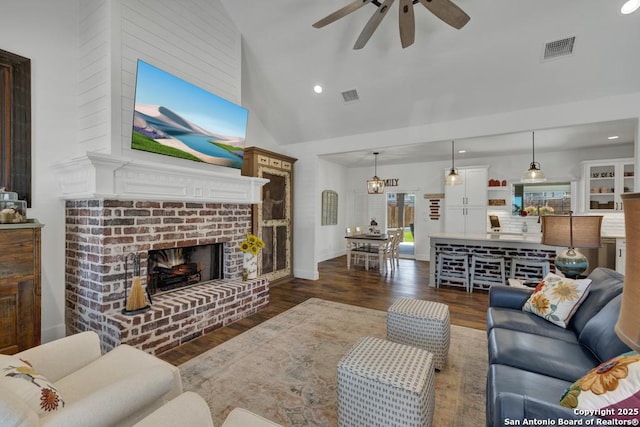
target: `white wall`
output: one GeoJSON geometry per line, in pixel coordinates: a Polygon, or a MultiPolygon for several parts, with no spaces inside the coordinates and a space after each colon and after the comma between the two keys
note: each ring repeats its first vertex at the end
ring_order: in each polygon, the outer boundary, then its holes
{"type": "Polygon", "coordinates": [[[0,48],[31,59],[32,125],[32,206],[27,216],[38,219],[45,226],[42,230],[42,336],[44,341],[64,335],[64,293],[65,289],[64,270],[65,234],[64,203],[57,196],[58,192],[52,164],[68,157],[77,138],[78,112],[76,98],[78,60],[77,56],[78,36],[78,0],[61,0],[53,2],[46,0],[1,0],[0,5],[0,48]]]}
{"type": "Polygon", "coordinates": [[[317,237],[315,244],[318,260],[323,261],[344,254],[345,250],[345,240],[344,242],[345,229],[348,225],[347,220],[347,213],[349,209],[349,205],[353,199],[348,193],[347,188],[347,170],[341,166],[322,159],[318,160],[317,176],[319,196],[318,207],[315,212],[316,230],[317,237]],[[338,225],[321,225],[321,209],[322,211],[321,195],[323,190],[332,190],[338,192],[338,225]]]}

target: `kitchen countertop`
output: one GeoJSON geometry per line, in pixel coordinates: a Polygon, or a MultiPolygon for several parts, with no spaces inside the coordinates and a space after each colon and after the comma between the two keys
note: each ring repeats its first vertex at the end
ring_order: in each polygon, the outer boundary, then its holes
{"type": "Polygon", "coordinates": [[[431,239],[438,239],[461,240],[469,241],[492,242],[514,242],[540,244],[541,240],[541,233],[503,233],[497,232],[495,233],[476,234],[464,233],[438,233],[430,236],[431,239]]]}

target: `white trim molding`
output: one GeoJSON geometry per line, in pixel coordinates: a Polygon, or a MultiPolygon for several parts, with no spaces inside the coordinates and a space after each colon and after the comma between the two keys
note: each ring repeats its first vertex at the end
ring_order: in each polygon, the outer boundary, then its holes
{"type": "Polygon", "coordinates": [[[254,204],[261,203],[261,188],[269,179],[242,176],[238,174],[215,171],[139,161],[98,153],[86,153],[88,154],[54,165],[58,178],[61,193],[60,197],[66,200],[102,198],[148,200],[172,200],[202,202],[254,204]]]}

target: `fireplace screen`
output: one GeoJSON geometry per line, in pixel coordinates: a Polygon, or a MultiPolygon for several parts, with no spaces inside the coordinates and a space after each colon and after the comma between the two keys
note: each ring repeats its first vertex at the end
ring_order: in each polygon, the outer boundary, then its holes
{"type": "Polygon", "coordinates": [[[178,289],[204,281],[223,278],[223,243],[206,245],[148,251],[148,274],[147,281],[150,293],[154,294],[178,289]]]}

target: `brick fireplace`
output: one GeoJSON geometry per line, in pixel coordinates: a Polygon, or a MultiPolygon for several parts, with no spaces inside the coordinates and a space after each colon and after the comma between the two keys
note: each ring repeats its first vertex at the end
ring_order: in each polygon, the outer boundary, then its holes
{"type": "MultiPolygon", "coordinates": [[[[90,330],[100,334],[103,350],[107,351],[121,343],[129,344],[153,354],[159,354],[206,333],[254,313],[267,305],[269,300],[269,285],[266,279],[242,281],[242,254],[238,245],[251,230],[251,204],[259,201],[260,188],[267,180],[211,172],[126,161],[103,155],[82,157],[60,165],[60,181],[66,201],[66,262],[65,319],[67,334],[90,330]],[[125,259],[129,253],[140,254],[142,284],[146,284],[149,251],[205,245],[221,244],[223,279],[207,280],[181,289],[152,296],[151,310],[130,317],[120,313],[125,304],[125,259]]],[[[132,269],[129,265],[127,283],[131,283],[132,269]]]]}

